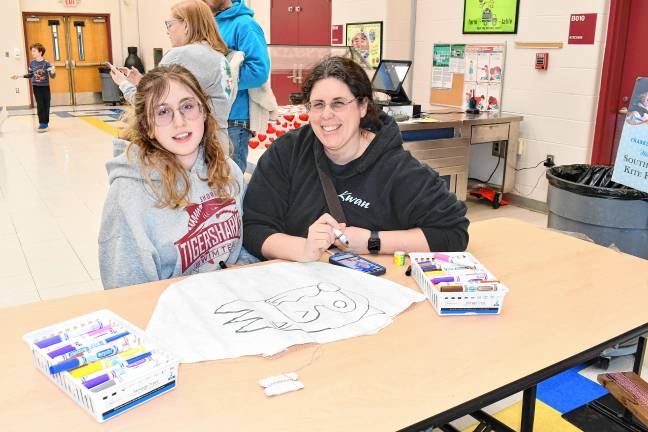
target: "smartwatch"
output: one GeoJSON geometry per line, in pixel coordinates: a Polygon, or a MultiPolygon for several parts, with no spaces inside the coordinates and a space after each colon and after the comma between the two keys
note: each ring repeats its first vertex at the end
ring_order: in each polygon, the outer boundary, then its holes
{"type": "Polygon", "coordinates": [[[368,249],[371,254],[379,254],[381,246],[381,243],[378,231],[372,230],[370,236],[368,240],[368,249]]]}

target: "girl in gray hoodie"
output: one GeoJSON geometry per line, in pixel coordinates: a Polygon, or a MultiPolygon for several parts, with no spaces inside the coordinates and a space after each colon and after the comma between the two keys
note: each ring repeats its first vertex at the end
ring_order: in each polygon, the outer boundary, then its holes
{"type": "Polygon", "coordinates": [[[216,135],[217,124],[211,113],[211,105],[194,76],[183,66],[171,65],[154,68],[140,80],[134,100],[134,113],[127,137],[131,143],[125,152],[107,163],[110,185],[103,211],[99,239],[99,255],[102,284],[107,289],[218,269],[229,263],[236,263],[241,252],[242,230],[242,199],[245,187],[241,170],[225,155],[216,135]]]}
{"type": "MultiPolygon", "coordinates": [[[[227,59],[228,49],[219,32],[208,6],[201,1],[185,0],[171,6],[170,17],[164,22],[172,48],[165,53],[158,65],[180,64],[185,67],[193,74],[200,84],[202,91],[207,95],[212,113],[218,124],[217,136],[228,155],[230,154],[227,120],[235,97],[231,69],[227,59]]],[[[126,100],[131,104],[141,75],[135,69],[131,70],[112,68],[112,79],[118,84],[126,100]]]]}

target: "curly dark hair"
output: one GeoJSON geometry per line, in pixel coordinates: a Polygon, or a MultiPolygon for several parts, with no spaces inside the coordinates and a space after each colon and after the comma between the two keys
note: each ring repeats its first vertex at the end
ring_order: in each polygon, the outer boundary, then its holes
{"type": "Polygon", "coordinates": [[[379,111],[373,101],[373,92],[370,80],[363,68],[358,64],[349,58],[334,56],[325,59],[313,68],[310,74],[302,87],[302,91],[305,103],[309,101],[314,84],[319,81],[326,78],[334,78],[339,80],[346,84],[352,93],[359,101],[368,100],[367,111],[366,115],[360,120],[360,128],[370,131],[376,131],[380,128],[379,115],[379,111]]]}
{"type": "Polygon", "coordinates": [[[30,50],[35,48],[36,49],[40,52],[41,55],[44,55],[46,51],[45,47],[40,43],[35,43],[29,46],[29,48],[30,50]]]}

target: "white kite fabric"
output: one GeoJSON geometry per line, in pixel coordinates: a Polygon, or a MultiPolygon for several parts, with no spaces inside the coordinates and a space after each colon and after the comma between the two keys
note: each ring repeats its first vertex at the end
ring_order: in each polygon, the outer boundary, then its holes
{"type": "Polygon", "coordinates": [[[231,358],[247,355],[273,355],[293,345],[315,342],[324,343],[374,333],[391,323],[394,317],[414,303],[425,299],[424,295],[383,278],[367,275],[357,271],[319,262],[307,263],[281,263],[194,275],[171,285],[162,293],[147,329],[149,336],[178,356],[185,363],[231,358]]]}

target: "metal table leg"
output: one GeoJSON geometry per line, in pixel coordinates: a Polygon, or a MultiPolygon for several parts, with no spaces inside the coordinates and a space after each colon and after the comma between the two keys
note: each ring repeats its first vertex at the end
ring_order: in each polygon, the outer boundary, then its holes
{"type": "Polygon", "coordinates": [[[520,432],[532,432],[533,430],[536,396],[537,390],[537,386],[534,386],[523,391],[523,397],[522,408],[521,427],[520,432]]]}

